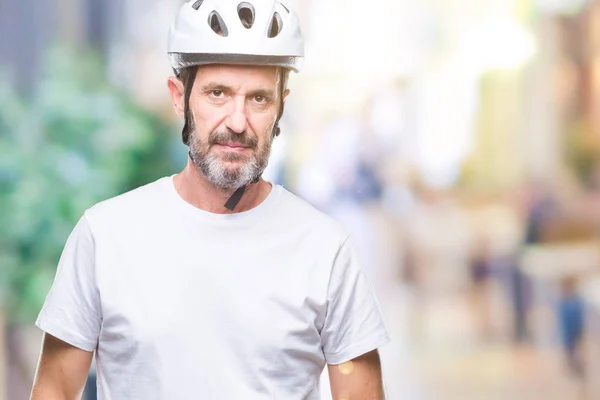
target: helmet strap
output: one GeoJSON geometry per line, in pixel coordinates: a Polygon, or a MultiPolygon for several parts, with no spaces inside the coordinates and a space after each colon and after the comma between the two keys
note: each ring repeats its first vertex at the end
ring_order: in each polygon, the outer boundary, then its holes
{"type": "Polygon", "coordinates": [[[189,145],[189,140],[190,132],[193,126],[193,122],[191,118],[190,111],[190,99],[192,90],[197,76],[198,69],[196,66],[191,73],[187,85],[184,89],[184,118],[185,122],[184,126],[182,130],[182,140],[185,145],[189,145]]]}

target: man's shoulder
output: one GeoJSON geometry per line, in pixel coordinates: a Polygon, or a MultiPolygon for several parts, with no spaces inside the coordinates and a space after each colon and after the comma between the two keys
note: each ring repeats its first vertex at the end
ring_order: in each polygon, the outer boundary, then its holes
{"type": "Polygon", "coordinates": [[[283,205],[283,210],[288,217],[292,219],[292,223],[296,225],[304,226],[318,234],[318,236],[327,236],[343,240],[348,234],[339,222],[324,212],[318,209],[310,203],[294,194],[286,189],[282,188],[284,198],[283,205]]]}
{"type": "Polygon", "coordinates": [[[131,190],[111,198],[105,200],[98,203],[86,210],[85,214],[88,219],[98,220],[107,219],[124,218],[156,206],[161,191],[167,178],[162,178],[155,181],[131,190]]]}

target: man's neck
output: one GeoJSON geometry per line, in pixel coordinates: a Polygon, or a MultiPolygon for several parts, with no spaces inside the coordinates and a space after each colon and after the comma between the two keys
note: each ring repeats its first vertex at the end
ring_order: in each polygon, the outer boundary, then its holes
{"type": "Polygon", "coordinates": [[[174,182],[175,188],[182,199],[194,206],[198,208],[212,213],[223,214],[229,214],[241,212],[249,210],[257,206],[264,201],[269,194],[271,190],[272,185],[261,179],[258,183],[254,184],[248,185],[244,194],[241,200],[233,212],[225,208],[225,203],[236,190],[224,190],[214,185],[205,178],[198,170],[191,160],[188,159],[188,163],[183,171],[174,177],[174,182]]]}

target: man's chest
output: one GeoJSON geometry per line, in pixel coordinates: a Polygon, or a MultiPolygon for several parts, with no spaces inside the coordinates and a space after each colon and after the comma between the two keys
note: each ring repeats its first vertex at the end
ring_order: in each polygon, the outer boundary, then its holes
{"type": "Polygon", "coordinates": [[[103,315],[100,348],[111,349],[111,354],[126,359],[135,359],[137,354],[152,354],[166,366],[176,363],[212,362],[215,354],[237,361],[238,357],[272,360],[280,355],[291,354],[314,361],[320,357],[320,332],[326,312],[326,271],[320,271],[313,258],[289,251],[275,254],[264,251],[232,252],[228,253],[204,247],[198,256],[195,251],[166,252],[159,249],[148,249],[144,252],[118,250],[98,264],[100,277],[98,281],[103,315]]]}

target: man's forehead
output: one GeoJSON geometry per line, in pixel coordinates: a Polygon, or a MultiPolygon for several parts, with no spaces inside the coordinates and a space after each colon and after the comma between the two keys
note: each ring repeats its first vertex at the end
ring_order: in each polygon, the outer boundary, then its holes
{"type": "Polygon", "coordinates": [[[223,65],[218,64],[214,65],[208,65],[199,67],[197,77],[198,83],[205,84],[209,83],[225,85],[231,87],[246,87],[244,88],[257,87],[264,88],[265,86],[272,87],[276,85],[278,68],[269,66],[233,65],[223,65]]]}

